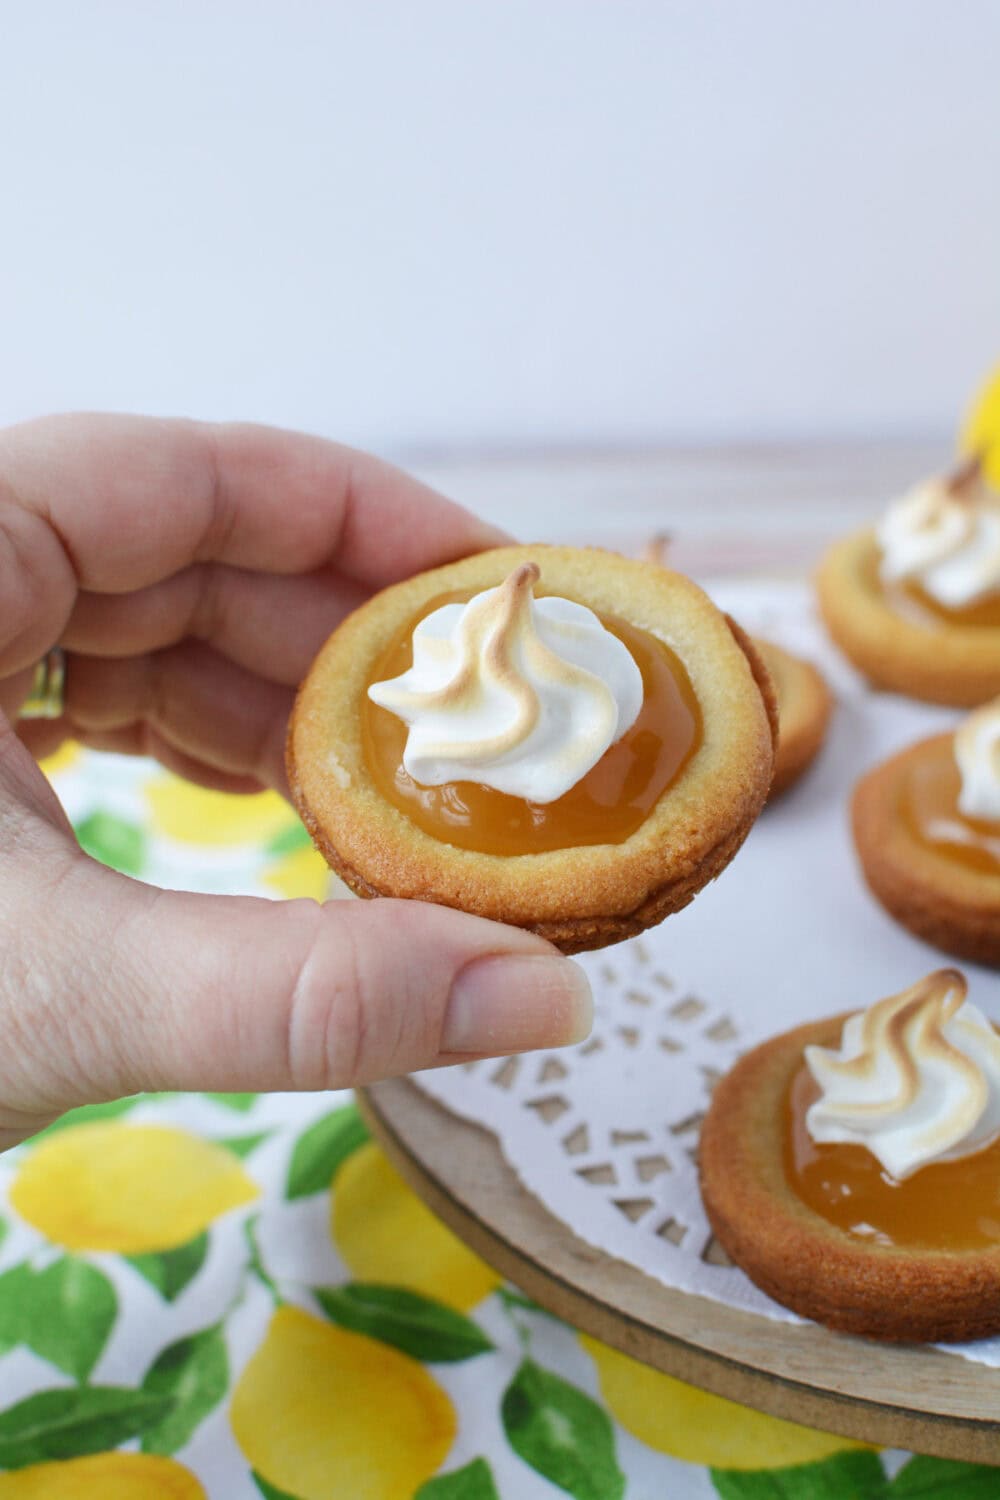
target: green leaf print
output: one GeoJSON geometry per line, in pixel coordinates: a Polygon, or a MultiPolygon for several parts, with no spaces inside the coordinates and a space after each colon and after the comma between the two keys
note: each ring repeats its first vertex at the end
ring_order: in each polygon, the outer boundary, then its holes
{"type": "Polygon", "coordinates": [[[252,1108],[259,1096],[257,1093],[236,1092],[220,1093],[205,1093],[206,1097],[235,1112],[246,1113],[252,1108]]]}
{"type": "Polygon", "coordinates": [[[68,1459],[107,1451],[129,1441],[163,1418],[173,1405],[171,1398],[123,1388],[90,1386],[41,1391],[0,1412],[0,1470],[20,1468],[52,1459],[68,1459]]]}
{"type": "Polygon", "coordinates": [[[22,1263],[0,1277],[0,1348],[7,1350],[22,1343],[79,1382],[87,1381],[103,1350],[118,1314],[116,1291],[106,1276],[86,1261],[67,1255],[38,1273],[22,1263]]]}
{"type": "Polygon", "coordinates": [[[887,1500],[994,1500],[1000,1493],[1000,1472],[996,1468],[926,1457],[914,1457],[900,1470],[886,1492],[887,1500]]]}
{"type": "Polygon", "coordinates": [[[208,1231],[204,1231],[192,1240],[171,1250],[140,1253],[121,1257],[138,1271],[161,1295],[167,1302],[173,1302],[199,1272],[206,1258],[209,1240],[208,1231]]]}
{"type": "Polygon", "coordinates": [[[393,1346],[423,1362],[458,1362],[490,1350],[495,1347],[475,1322],[453,1309],[423,1295],[406,1289],[390,1286],[353,1283],[339,1287],[315,1290],[315,1296],[332,1321],[355,1332],[363,1333],[393,1346]]]}
{"type": "Polygon", "coordinates": [[[33,1137],[29,1144],[34,1145],[46,1137],[62,1130],[82,1124],[88,1124],[117,1117],[126,1113],[144,1098],[168,1097],[156,1095],[136,1095],[120,1099],[76,1108],[65,1113],[33,1137]]]}
{"type": "Polygon", "coordinates": [[[280,858],[312,845],[312,841],[305,827],[297,819],[286,828],[282,830],[267,844],[265,852],[271,858],[280,858]]]}
{"type": "Polygon", "coordinates": [[[216,1143],[232,1152],[241,1159],[245,1159],[260,1145],[271,1137],[274,1131],[266,1130],[258,1133],[242,1136],[218,1139],[216,1143]]]}
{"type": "Polygon", "coordinates": [[[578,1500],[621,1500],[626,1480],[617,1464],[612,1426],[604,1410],[582,1391],[528,1359],[522,1363],[503,1396],[501,1411],[505,1431],[512,1448],[528,1465],[578,1500]]]}
{"type": "Polygon", "coordinates": [[[459,1470],[431,1478],[417,1491],[414,1500],[500,1500],[489,1465],[484,1458],[477,1458],[459,1470]]]}
{"type": "Polygon", "coordinates": [[[354,1103],[339,1108],[315,1122],[299,1137],[292,1154],[285,1191],[286,1199],[291,1200],[328,1190],[335,1172],[345,1159],[369,1139],[369,1133],[354,1103]]]}
{"type": "Polygon", "coordinates": [[[142,1438],[142,1452],[169,1456],[184,1447],[204,1418],[222,1401],[228,1389],[229,1369],[227,1350],[220,1326],[215,1326],[174,1343],[162,1351],[148,1371],[142,1383],[142,1390],[150,1395],[173,1398],[173,1406],[160,1421],[145,1427],[142,1438]]]}
{"type": "Polygon", "coordinates": [[[825,1461],[770,1470],[709,1470],[720,1500],[883,1500],[887,1495],[887,1479],[877,1454],[861,1451],[849,1451],[837,1454],[825,1461]]]}
{"type": "Polygon", "coordinates": [[[146,850],[145,834],[140,827],[104,810],[97,810],[75,826],[75,831],[80,845],[87,854],[106,865],[128,875],[138,875],[144,867],[146,850]]]}
{"type": "Polygon", "coordinates": [[[300,1498],[279,1489],[267,1481],[255,1471],[251,1471],[251,1478],[265,1500],[300,1500],[300,1498]]]}
{"type": "Polygon", "coordinates": [[[260,1216],[259,1214],[246,1219],[243,1224],[243,1236],[248,1254],[248,1271],[257,1277],[262,1284],[269,1290],[277,1305],[282,1299],[277,1285],[267,1270],[262,1257],[257,1236],[257,1227],[260,1216]]]}
{"type": "Polygon", "coordinates": [[[0,1276],[0,1356],[21,1344],[25,1324],[24,1313],[25,1290],[33,1276],[30,1267],[22,1263],[13,1267],[0,1276]]]}
{"type": "Polygon", "coordinates": [[[68,1255],[34,1276],[25,1290],[25,1341],[38,1354],[81,1382],[88,1379],[106,1343],[117,1317],[118,1305],[113,1285],[103,1273],[86,1261],[68,1255]]]}

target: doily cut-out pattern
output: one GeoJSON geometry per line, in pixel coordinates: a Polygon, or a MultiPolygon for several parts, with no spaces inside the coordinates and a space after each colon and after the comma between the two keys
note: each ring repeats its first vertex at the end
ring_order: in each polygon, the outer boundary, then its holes
{"type": "MultiPolygon", "coordinates": [[[[911,741],[955,724],[955,714],[872,691],[826,645],[804,585],[736,585],[715,591],[717,601],[748,628],[818,662],[839,698],[829,742],[814,770],[761,817],[734,864],[688,908],[637,940],[581,957],[595,990],[594,1034],[580,1047],[428,1072],[415,1080],[444,1107],[491,1130],[521,1181],[581,1239],[669,1286],[781,1321],[799,1320],[762,1293],[730,1262],[711,1234],[698,1192],[696,1158],[699,1129],[715,1083],[746,1047],[804,1020],[868,1004],[940,965],[940,956],[891,922],[868,896],[855,864],[845,810],[853,783],[867,767],[911,741]]],[[[965,965],[976,1002],[1000,1021],[1000,995],[994,974],[965,965]]],[[[948,1348],[987,1364],[1000,1365],[999,1339],[948,1348]]]]}
{"type": "Polygon", "coordinates": [[[419,1084],[452,1109],[489,1127],[517,1153],[511,1158],[524,1182],[578,1230],[585,1223],[584,1239],[612,1254],[621,1254],[623,1224],[628,1230],[628,1259],[651,1275],[681,1289],[704,1292],[705,1266],[727,1281],[719,1290],[724,1299],[745,1307],[772,1306],[730,1264],[710,1232],[698,1192],[696,1162],[698,1132],[714,1083],[739,1055],[740,1029],[732,1013],[684,987],[653,958],[648,939],[637,939],[585,960],[597,996],[595,1028],[589,1040],[574,1049],[478,1062],[418,1077],[419,1084]],[[559,1182],[557,1202],[549,1196],[552,1183],[559,1182]]]}

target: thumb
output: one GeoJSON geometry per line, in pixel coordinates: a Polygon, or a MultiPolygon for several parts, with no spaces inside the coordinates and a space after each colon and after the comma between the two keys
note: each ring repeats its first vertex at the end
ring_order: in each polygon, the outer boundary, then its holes
{"type": "Polygon", "coordinates": [[[73,1105],[145,1090],[314,1090],[348,1086],[469,1057],[571,1043],[586,1035],[592,1011],[584,972],[535,935],[436,906],[394,901],[284,902],[161,891],[109,871],[83,855],[44,777],[0,719],[0,925],[5,949],[0,972],[0,1150],[73,1105]]]}
{"type": "Polygon", "coordinates": [[[71,993],[74,962],[63,970],[69,1016],[87,1011],[86,1031],[116,1038],[102,1089],[316,1090],[349,1086],[482,1054],[500,1054],[578,1041],[590,1030],[590,990],[583,971],[536,936],[440,907],[390,900],[274,903],[263,899],[206,897],[154,890],[92,867],[83,872],[76,922],[106,941],[108,980],[85,996],[71,993]]]}
{"type": "MultiPolygon", "coordinates": [[[[590,992],[583,970],[534,935],[440,907],[391,900],[314,902],[202,896],[158,890],[104,869],[81,853],[39,785],[26,786],[35,768],[20,781],[15,819],[22,834],[0,856],[0,916],[9,958],[0,971],[0,1149],[73,1105],[145,1090],[315,1090],[347,1086],[483,1054],[501,1054],[580,1041],[591,1025],[590,992]]],[[[14,791],[8,759],[5,791],[14,791]]]]}

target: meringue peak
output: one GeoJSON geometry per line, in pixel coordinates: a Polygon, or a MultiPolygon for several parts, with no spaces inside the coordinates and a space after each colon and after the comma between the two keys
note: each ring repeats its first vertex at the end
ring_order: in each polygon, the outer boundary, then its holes
{"type": "Polygon", "coordinates": [[[369,686],[369,697],[405,721],[409,729],[402,765],[414,781],[427,786],[467,780],[537,802],[551,802],[575,785],[636,719],[643,700],[642,677],[626,646],[586,607],[561,598],[533,596],[542,573],[537,563],[526,560],[497,587],[478,594],[465,604],[446,604],[420,621],[413,634],[413,666],[399,677],[369,686]]]}
{"type": "Polygon", "coordinates": [[[846,1020],[839,1051],[816,1046],[805,1048],[805,1060],[821,1092],[806,1114],[807,1129],[816,1142],[849,1142],[866,1146],[898,1181],[933,1161],[949,1160],[976,1152],[1000,1134],[1000,1036],[967,997],[966,978],[956,969],[944,968],[846,1020]]]}
{"type": "Polygon", "coordinates": [[[1000,591],[1000,499],[985,482],[980,459],[976,456],[949,475],[937,476],[921,482],[892,504],[876,531],[881,553],[879,569],[881,579],[888,584],[909,581],[919,584],[931,597],[946,608],[960,608],[1000,591]]]}
{"type": "Polygon", "coordinates": [[[954,737],[954,753],[961,777],[961,787],[958,799],[958,810],[967,817],[1000,823],[1000,696],[969,714],[956,731],[954,737]]]}

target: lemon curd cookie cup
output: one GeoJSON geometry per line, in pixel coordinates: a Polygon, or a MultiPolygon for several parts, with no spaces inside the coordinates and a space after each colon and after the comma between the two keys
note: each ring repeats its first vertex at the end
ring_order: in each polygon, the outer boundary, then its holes
{"type": "Polygon", "coordinates": [[[830,634],[848,657],[874,684],[926,701],[961,707],[975,707],[1000,692],[1000,497],[984,480],[979,459],[973,458],[952,476],[924,481],[891,507],[880,525],[855,533],[830,547],[816,573],[820,609],[830,634]]]}
{"type": "Polygon", "coordinates": [[[857,784],[852,801],[852,823],[856,848],[868,887],[888,913],[917,936],[952,955],[1000,967],[1000,702],[999,698],[974,712],[952,733],[938,735],[909,746],[868,772],[857,784]]]}
{"type": "Polygon", "coordinates": [[[1000,1036],[967,998],[963,975],[946,968],[858,1014],[815,1021],[773,1038],[746,1054],[718,1084],[703,1126],[699,1159],[702,1196],[712,1229],[729,1255],[762,1290],[793,1311],[836,1329],[888,1340],[966,1340],[1000,1333],[1000,1036]]]}
{"type": "MultiPolygon", "coordinates": [[[[769,800],[773,800],[799,780],[814,762],[824,742],[833,705],[832,694],[822,674],[812,663],[773,642],[754,636],[752,640],[753,647],[764,663],[772,682],[777,705],[779,730],[774,770],[769,800]]],[[[648,538],[641,555],[643,561],[667,567],[672,542],[669,532],[659,532],[648,538]]]]}
{"type": "Polygon", "coordinates": [[[774,686],[778,709],[779,734],[770,801],[787,790],[805,774],[817,757],[825,740],[833,705],[831,692],[822,674],[812,663],[772,642],[754,637],[753,644],[764,663],[774,686]]]}
{"type": "Polygon", "coordinates": [[[685,904],[732,859],[764,803],[774,767],[775,707],[769,678],[750,642],[691,581],[673,572],[595,549],[536,546],[496,549],[423,574],[383,591],[345,620],[321,650],[298,695],[286,742],[289,781],[299,813],[328,863],[357,894],[432,901],[533,930],[568,952],[596,948],[640,932],[685,904]],[[617,695],[618,730],[609,717],[609,681],[617,695]]]}

